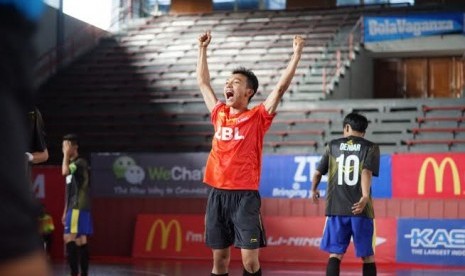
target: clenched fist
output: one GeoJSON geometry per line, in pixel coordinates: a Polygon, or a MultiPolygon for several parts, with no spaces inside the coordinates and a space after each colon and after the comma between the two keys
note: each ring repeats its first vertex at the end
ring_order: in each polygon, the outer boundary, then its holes
{"type": "Polygon", "coordinates": [[[208,46],[211,40],[211,31],[206,31],[206,32],[200,35],[199,34],[198,40],[199,44],[199,48],[206,47],[208,46]]]}
{"type": "Polygon", "coordinates": [[[304,45],[304,38],[302,36],[298,35],[297,34],[294,38],[293,43],[293,47],[294,53],[301,53],[304,45]]]}

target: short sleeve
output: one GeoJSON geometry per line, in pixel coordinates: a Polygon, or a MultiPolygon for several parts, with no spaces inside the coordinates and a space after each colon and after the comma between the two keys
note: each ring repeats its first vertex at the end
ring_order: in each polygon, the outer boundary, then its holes
{"type": "Polygon", "coordinates": [[[218,101],[213,109],[211,113],[211,122],[214,126],[215,125],[217,117],[219,112],[225,105],[223,102],[219,101],[218,101]]]}
{"type": "Polygon", "coordinates": [[[379,176],[380,156],[380,150],[378,145],[374,144],[373,143],[368,151],[363,167],[363,169],[367,169],[371,171],[374,176],[379,176]]]}
{"type": "Polygon", "coordinates": [[[272,121],[276,115],[276,113],[271,114],[270,115],[266,109],[264,104],[260,104],[258,108],[259,108],[259,112],[261,116],[264,130],[267,131],[271,125],[272,121]]]}
{"type": "Polygon", "coordinates": [[[317,168],[317,169],[320,173],[324,175],[328,172],[329,166],[329,156],[330,154],[329,149],[329,145],[327,145],[325,149],[325,151],[321,159],[317,168]]]}

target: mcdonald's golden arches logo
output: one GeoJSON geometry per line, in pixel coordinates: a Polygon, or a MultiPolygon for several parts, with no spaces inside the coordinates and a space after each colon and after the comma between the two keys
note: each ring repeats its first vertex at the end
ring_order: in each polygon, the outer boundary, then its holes
{"type": "Polygon", "coordinates": [[[151,251],[153,246],[153,240],[156,233],[159,228],[161,235],[160,249],[165,250],[167,249],[169,239],[172,235],[171,234],[174,228],[175,250],[176,252],[180,252],[182,248],[182,230],[179,221],[174,219],[171,220],[167,223],[161,219],[157,219],[152,225],[148,234],[145,249],[147,251],[151,251]]]}
{"type": "Polygon", "coordinates": [[[455,162],[452,158],[448,157],[444,158],[439,164],[433,157],[429,157],[424,160],[420,170],[418,181],[418,195],[425,195],[426,173],[429,167],[432,167],[434,176],[435,186],[435,193],[442,193],[444,184],[444,173],[447,165],[449,166],[452,177],[454,195],[461,195],[461,184],[458,170],[455,162]]]}

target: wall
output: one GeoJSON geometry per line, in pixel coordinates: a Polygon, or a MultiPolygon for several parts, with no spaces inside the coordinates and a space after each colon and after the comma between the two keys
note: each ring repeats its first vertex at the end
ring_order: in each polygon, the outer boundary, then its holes
{"type": "Polygon", "coordinates": [[[397,40],[365,43],[364,46],[373,56],[380,57],[400,57],[427,56],[450,55],[462,55],[464,50],[465,38],[462,34],[454,34],[450,35],[415,38],[402,40],[397,40]]]}
{"type": "Polygon", "coordinates": [[[39,22],[38,28],[36,32],[35,41],[35,45],[38,57],[52,48],[56,46],[57,38],[56,32],[57,28],[57,10],[45,4],[45,9],[41,19],[39,22]]]}
{"type": "MultiPolygon", "coordinates": [[[[39,23],[35,38],[35,43],[38,55],[40,55],[56,47],[57,37],[57,20],[58,10],[45,4],[45,10],[43,15],[39,23]]],[[[100,31],[100,29],[91,25],[87,23],[65,14],[64,23],[64,36],[65,40],[76,36],[78,32],[81,36],[83,30],[90,30],[85,34],[89,34],[93,31],[100,31]]],[[[84,35],[84,37],[89,37],[88,35],[84,35]]]]}
{"type": "MultiPolygon", "coordinates": [[[[108,256],[127,257],[131,256],[133,237],[137,214],[148,214],[152,213],[165,214],[204,214],[206,199],[133,198],[120,199],[112,198],[93,198],[93,210],[95,233],[91,239],[91,252],[93,256],[108,256]]],[[[374,203],[376,218],[394,218],[405,217],[426,218],[465,219],[465,201],[458,199],[425,199],[421,200],[399,199],[376,199],[374,203]]],[[[288,217],[297,216],[312,217],[316,216],[324,217],[324,201],[317,205],[311,203],[309,199],[282,199],[262,198],[262,216],[279,216],[288,217]]]]}
{"type": "Polygon", "coordinates": [[[91,254],[95,256],[114,256],[127,257],[131,255],[132,247],[132,243],[137,214],[163,213],[172,214],[203,214],[206,203],[206,199],[187,199],[165,198],[93,198],[92,204],[94,227],[94,234],[91,238],[91,254]]]}
{"type": "Polygon", "coordinates": [[[450,5],[463,6],[464,4],[463,0],[415,0],[415,5],[430,4],[438,4],[436,3],[446,4],[450,5]]]}
{"type": "Polygon", "coordinates": [[[336,0],[315,0],[311,1],[305,0],[287,0],[286,3],[286,9],[290,9],[311,8],[331,8],[336,7],[336,0]]]}
{"type": "Polygon", "coordinates": [[[367,51],[362,48],[356,55],[355,60],[351,63],[350,67],[345,69],[345,74],[339,79],[339,83],[328,97],[328,99],[366,99],[373,98],[373,59],[369,56],[367,51]]]}
{"type": "MultiPolygon", "coordinates": [[[[64,41],[71,50],[68,54],[68,63],[75,59],[76,57],[85,52],[95,45],[96,41],[95,37],[106,32],[87,23],[65,14],[63,22],[64,41]]],[[[58,10],[45,4],[45,11],[39,23],[37,31],[34,39],[36,50],[36,56],[39,58],[37,66],[39,68],[48,67],[50,59],[44,60],[40,59],[45,53],[52,53],[52,57],[54,58],[56,53],[54,51],[57,46],[57,24],[58,10]]]]}
{"type": "Polygon", "coordinates": [[[203,13],[207,13],[212,12],[213,8],[213,5],[211,0],[200,0],[196,1],[184,0],[172,0],[171,2],[171,6],[170,13],[173,14],[184,14],[203,13]]]}

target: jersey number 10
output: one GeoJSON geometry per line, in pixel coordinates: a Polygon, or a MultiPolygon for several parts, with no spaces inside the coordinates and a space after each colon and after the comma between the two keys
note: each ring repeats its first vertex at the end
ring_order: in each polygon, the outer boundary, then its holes
{"type": "Polygon", "coordinates": [[[343,185],[344,183],[350,186],[353,186],[357,184],[359,179],[359,168],[360,170],[359,163],[360,165],[359,157],[355,155],[350,155],[345,158],[344,154],[342,154],[335,160],[338,164],[338,168],[337,172],[338,174],[338,185],[343,185]]]}

